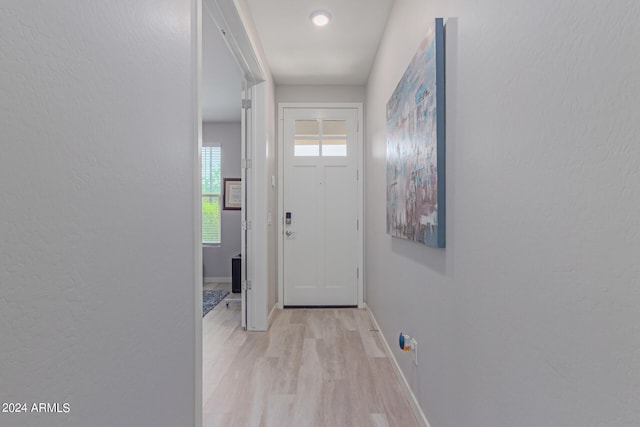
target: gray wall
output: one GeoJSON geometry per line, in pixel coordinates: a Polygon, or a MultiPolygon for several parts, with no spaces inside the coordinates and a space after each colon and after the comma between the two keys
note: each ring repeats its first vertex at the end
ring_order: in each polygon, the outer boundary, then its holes
{"type": "Polygon", "coordinates": [[[588,2],[529,1],[397,0],[367,86],[367,300],[388,342],[395,344],[400,330],[416,337],[419,343],[419,367],[412,366],[410,356],[391,346],[432,427],[621,426],[640,425],[640,264],[640,180],[638,176],[640,121],[640,6],[635,2],[588,2]],[[457,17],[447,25],[447,249],[439,250],[385,235],[385,106],[431,21],[436,16],[457,17]]]}
{"type": "Polygon", "coordinates": [[[192,426],[195,421],[195,311],[196,267],[194,206],[197,195],[194,177],[197,135],[192,62],[191,1],[118,0],[101,2],[64,2],[8,0],[0,9],[0,143],[0,337],[0,402],[70,403],[70,414],[0,414],[1,426],[192,426]]]}
{"type": "Polygon", "coordinates": [[[365,86],[343,85],[277,85],[275,91],[276,108],[278,103],[285,102],[365,102],[366,92],[365,86]]]}
{"type": "MultiPolygon", "coordinates": [[[[241,210],[221,210],[221,245],[217,246],[208,245],[203,247],[204,280],[231,280],[231,258],[241,252],[241,210]]],[[[241,123],[204,123],[203,128],[203,145],[209,145],[220,144],[222,153],[222,178],[241,178],[241,123]]]]}

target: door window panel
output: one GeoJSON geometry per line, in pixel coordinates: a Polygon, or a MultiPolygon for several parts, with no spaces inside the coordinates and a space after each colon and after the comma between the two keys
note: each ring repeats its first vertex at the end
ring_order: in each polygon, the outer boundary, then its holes
{"type": "Polygon", "coordinates": [[[306,136],[320,138],[319,125],[319,120],[295,120],[295,133],[296,137],[302,136],[306,136]]]}
{"type": "Polygon", "coordinates": [[[327,157],[347,157],[347,122],[344,120],[324,120],[322,127],[322,156],[327,157]]]}
{"type": "Polygon", "coordinates": [[[301,139],[296,138],[295,141],[294,154],[296,157],[300,157],[319,156],[320,150],[319,140],[301,139]]]}
{"type": "Polygon", "coordinates": [[[320,156],[320,125],[318,120],[295,120],[294,156],[299,157],[320,156]]]}
{"type": "Polygon", "coordinates": [[[338,136],[346,138],[347,130],[347,122],[344,120],[323,120],[323,136],[338,136]]]}
{"type": "Polygon", "coordinates": [[[294,157],[315,157],[319,156],[330,157],[347,157],[347,120],[295,120],[294,157]]]}
{"type": "Polygon", "coordinates": [[[324,139],[322,142],[322,156],[329,157],[347,157],[347,143],[346,139],[324,139]]]}

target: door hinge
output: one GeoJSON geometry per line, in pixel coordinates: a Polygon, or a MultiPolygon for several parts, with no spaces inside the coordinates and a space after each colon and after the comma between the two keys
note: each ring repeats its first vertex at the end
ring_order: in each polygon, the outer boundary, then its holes
{"type": "Polygon", "coordinates": [[[241,162],[241,167],[245,169],[251,168],[251,159],[242,159],[241,162]]]}
{"type": "Polygon", "coordinates": [[[252,222],[250,221],[243,220],[241,223],[241,227],[242,231],[252,230],[252,222]]]}
{"type": "Polygon", "coordinates": [[[359,267],[357,267],[357,279],[359,279],[359,267]]]}
{"type": "Polygon", "coordinates": [[[359,230],[359,219],[356,220],[357,224],[357,228],[356,226],[358,232],[359,230]]]}
{"type": "Polygon", "coordinates": [[[247,290],[251,290],[252,288],[252,282],[251,280],[247,280],[246,283],[245,289],[247,290]]]}
{"type": "Polygon", "coordinates": [[[252,103],[251,99],[242,99],[242,108],[245,109],[251,109],[252,107],[252,103]]]}

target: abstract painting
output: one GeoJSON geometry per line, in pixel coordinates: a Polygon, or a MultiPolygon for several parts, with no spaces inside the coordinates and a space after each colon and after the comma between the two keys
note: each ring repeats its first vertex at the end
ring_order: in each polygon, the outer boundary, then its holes
{"type": "Polygon", "coordinates": [[[386,107],[387,127],[387,147],[386,154],[387,180],[386,184],[387,210],[386,225],[388,234],[439,248],[445,248],[445,110],[444,27],[442,18],[437,18],[429,29],[425,38],[390,98],[386,107]]]}

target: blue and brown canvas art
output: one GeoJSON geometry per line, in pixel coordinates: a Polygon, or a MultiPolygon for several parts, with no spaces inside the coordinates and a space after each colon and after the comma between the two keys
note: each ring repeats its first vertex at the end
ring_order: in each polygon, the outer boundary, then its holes
{"type": "Polygon", "coordinates": [[[387,233],[393,236],[411,240],[439,248],[445,248],[445,164],[444,31],[443,18],[437,18],[428,31],[426,36],[393,93],[387,104],[387,194],[387,233]]]}

